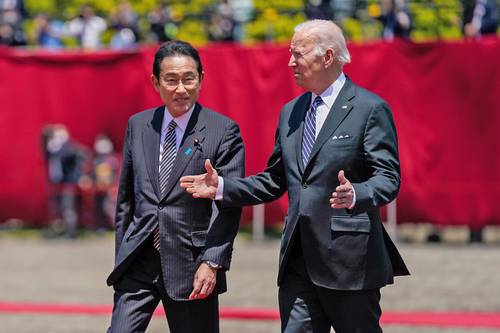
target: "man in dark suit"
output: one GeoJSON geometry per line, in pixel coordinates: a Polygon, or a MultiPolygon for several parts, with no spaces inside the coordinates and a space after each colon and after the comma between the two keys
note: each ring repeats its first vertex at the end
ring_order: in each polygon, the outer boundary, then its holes
{"type": "Polygon", "coordinates": [[[393,282],[393,276],[409,274],[404,262],[383,227],[379,212],[381,206],[390,202],[398,195],[400,176],[396,131],[389,107],[382,99],[356,85],[342,73],[342,66],[351,60],[342,32],[333,22],[322,20],[312,20],[297,26],[290,47],[291,56],[289,61],[296,83],[308,91],[285,105],[281,111],[274,148],[265,171],[246,178],[219,177],[210,162],[205,161],[207,174],[181,177],[181,186],[196,198],[213,198],[222,201],[223,208],[268,202],[278,198],[288,191],[289,205],[282,237],[278,278],[280,313],[283,333],[307,332],[326,333],[333,327],[337,333],[355,333],[380,332],[380,288],[393,282]]]}
{"type": "Polygon", "coordinates": [[[123,160],[117,201],[115,266],[107,280],[108,285],[113,285],[115,291],[112,321],[108,332],[144,332],[160,299],[166,311],[169,328],[171,333],[196,333],[219,332],[218,295],[226,291],[225,272],[230,265],[233,241],[237,231],[242,208],[220,208],[218,214],[212,218],[212,200],[195,200],[177,184],[181,175],[204,172],[204,159],[214,160],[215,166],[222,175],[232,177],[242,177],[244,173],[244,152],[238,126],[231,120],[196,103],[203,75],[202,65],[197,51],[189,44],[179,41],[172,41],[161,46],[155,55],[151,80],[166,105],[136,114],[130,118],[126,132],[123,153],[123,160]]]}

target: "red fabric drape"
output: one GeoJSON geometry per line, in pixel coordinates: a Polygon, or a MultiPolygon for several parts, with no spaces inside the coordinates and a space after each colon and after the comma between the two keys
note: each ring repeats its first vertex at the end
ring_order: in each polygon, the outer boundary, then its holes
{"type": "MultiPolygon", "coordinates": [[[[352,64],[345,66],[345,72],[357,83],[381,95],[392,106],[398,131],[402,172],[402,185],[398,203],[398,220],[404,222],[426,221],[438,224],[466,224],[471,225],[500,224],[500,211],[495,207],[500,201],[500,160],[498,156],[500,141],[500,41],[496,39],[478,41],[418,44],[400,42],[350,45],[352,64]]],[[[40,133],[44,123],[65,123],[73,137],[89,147],[98,132],[108,133],[120,149],[127,119],[132,114],[161,103],[149,80],[154,48],[146,48],[135,52],[124,53],[108,52],[87,54],[78,52],[60,53],[27,52],[22,50],[0,49],[0,195],[0,221],[10,218],[18,218],[44,224],[46,212],[46,172],[40,148],[40,133]]],[[[247,175],[263,170],[273,145],[275,128],[280,107],[302,91],[294,84],[288,65],[288,46],[265,45],[249,48],[231,45],[211,45],[200,50],[205,72],[200,98],[201,103],[231,117],[240,124],[246,148],[247,175]]],[[[281,220],[287,205],[286,198],[267,206],[267,220],[272,223],[281,220]]]]}

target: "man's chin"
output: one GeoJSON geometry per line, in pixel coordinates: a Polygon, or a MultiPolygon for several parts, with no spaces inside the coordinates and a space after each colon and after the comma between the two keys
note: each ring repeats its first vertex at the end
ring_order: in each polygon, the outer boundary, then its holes
{"type": "Polygon", "coordinates": [[[178,103],[180,104],[173,104],[171,108],[167,106],[167,107],[171,113],[172,114],[176,117],[180,116],[187,112],[190,108],[193,105],[182,103],[178,103]]]}

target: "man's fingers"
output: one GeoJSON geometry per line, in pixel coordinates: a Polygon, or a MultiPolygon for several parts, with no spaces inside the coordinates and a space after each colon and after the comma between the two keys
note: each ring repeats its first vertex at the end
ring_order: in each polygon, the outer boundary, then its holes
{"type": "Polygon", "coordinates": [[[194,278],[193,285],[193,289],[190,295],[189,296],[189,300],[196,299],[200,296],[199,295],[202,285],[202,281],[198,278],[197,273],[194,278]]]}
{"type": "Polygon", "coordinates": [[[339,185],[341,186],[337,186],[335,190],[336,190],[337,193],[342,192],[348,192],[352,190],[351,186],[347,185],[339,185]]]}

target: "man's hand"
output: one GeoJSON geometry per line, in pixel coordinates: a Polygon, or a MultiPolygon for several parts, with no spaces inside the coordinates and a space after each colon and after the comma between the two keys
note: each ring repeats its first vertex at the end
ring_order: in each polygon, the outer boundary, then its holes
{"type": "Polygon", "coordinates": [[[193,290],[189,296],[189,300],[203,299],[207,297],[211,294],[215,287],[216,283],[216,274],[217,270],[216,268],[212,268],[206,263],[202,263],[195,274],[193,284],[193,290]]]}
{"type": "Polygon", "coordinates": [[[338,179],[340,184],[332,194],[330,202],[332,208],[345,208],[349,209],[353,202],[353,187],[351,183],[345,178],[343,169],[338,172],[338,179]]]}
{"type": "Polygon", "coordinates": [[[213,168],[209,159],[205,159],[205,168],[207,173],[199,175],[194,175],[184,176],[180,178],[180,186],[186,189],[188,193],[192,194],[193,198],[198,198],[215,199],[218,183],[218,175],[217,171],[213,168]]]}

